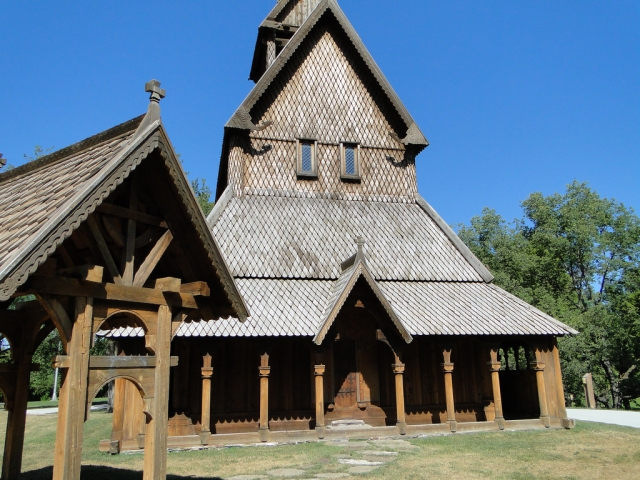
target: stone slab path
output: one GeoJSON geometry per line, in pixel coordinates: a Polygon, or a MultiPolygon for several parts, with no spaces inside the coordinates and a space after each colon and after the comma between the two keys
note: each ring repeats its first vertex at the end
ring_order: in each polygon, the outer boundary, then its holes
{"type": "Polygon", "coordinates": [[[572,418],[578,420],[595,422],[640,428],[640,412],[630,411],[595,409],[586,409],[571,408],[567,409],[569,418],[572,418]]]}
{"type": "Polygon", "coordinates": [[[244,474],[226,478],[226,480],[272,480],[290,478],[297,480],[309,480],[355,478],[374,471],[384,465],[397,460],[402,453],[418,448],[405,440],[383,439],[385,440],[353,441],[326,441],[325,445],[344,448],[343,453],[334,454],[331,459],[319,459],[317,464],[274,469],[264,472],[248,472],[244,474]],[[319,473],[311,473],[324,469],[330,464],[330,470],[319,473]]]}

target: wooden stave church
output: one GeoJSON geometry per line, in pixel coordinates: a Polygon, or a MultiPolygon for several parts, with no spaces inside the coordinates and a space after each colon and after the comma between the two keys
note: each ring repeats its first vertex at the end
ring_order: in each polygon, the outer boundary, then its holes
{"type": "MultiPolygon", "coordinates": [[[[114,453],[124,449],[145,448],[145,478],[164,478],[166,447],[306,439],[516,428],[571,427],[566,414],[556,337],[577,333],[491,284],[492,278],[416,190],[415,156],[428,144],[334,0],[279,2],[260,27],[251,76],[257,86],[226,125],[216,207],[207,220],[203,218],[161,122],[158,103],[165,93],[155,81],[146,86],[152,97],[147,114],[0,176],[0,243],[8,254],[0,255],[0,330],[12,342],[12,364],[0,369],[0,384],[9,410],[2,478],[19,477],[31,355],[44,333],[57,328],[66,353],[53,361],[64,371],[53,478],[79,478],[82,429],[87,404],[100,386],[115,378],[116,388],[113,432],[103,447],[114,453]],[[306,131],[295,130],[309,112],[290,121],[269,107],[281,96],[265,102],[274,91],[284,92],[318,46],[334,54],[332,67],[360,86],[349,91],[378,121],[325,132],[312,122],[306,131]],[[119,357],[88,357],[89,338],[83,327],[118,340],[119,357]],[[302,143],[313,149],[312,172],[297,168],[302,143]],[[360,161],[357,171],[341,171],[347,147],[360,161]],[[37,299],[10,310],[13,298],[34,293],[37,299]],[[135,236],[137,224],[161,227],[135,236]],[[361,428],[333,426],[343,419],[361,428]],[[147,195],[131,201],[141,184],[147,195]],[[167,229],[175,241],[167,243],[167,229]]],[[[313,121],[337,114],[330,108],[312,116],[313,121]]]]}
{"type": "MultiPolygon", "coordinates": [[[[171,376],[169,445],[247,443],[345,435],[340,424],[349,423],[349,435],[391,435],[440,431],[571,426],[566,412],[556,337],[577,332],[492,284],[492,276],[417,191],[415,159],[429,144],[334,0],[280,0],[260,26],[250,76],[256,85],[226,125],[214,208],[207,220],[252,315],[243,324],[233,319],[188,323],[178,329],[171,352],[180,359],[171,376]],[[358,163],[346,173],[345,150],[352,146],[358,163]],[[303,144],[311,151],[311,168],[301,169],[303,144]]],[[[103,450],[134,449],[144,421],[139,397],[132,386],[123,381],[117,391],[122,419],[115,419],[111,440],[102,443],[103,450]]],[[[139,329],[123,328],[108,333],[126,352],[140,350],[139,329]]]]}

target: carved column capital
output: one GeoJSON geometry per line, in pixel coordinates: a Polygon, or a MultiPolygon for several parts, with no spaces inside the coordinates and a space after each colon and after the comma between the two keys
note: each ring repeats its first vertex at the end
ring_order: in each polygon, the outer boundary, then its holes
{"type": "Polygon", "coordinates": [[[487,362],[487,364],[490,368],[491,373],[492,372],[496,372],[500,371],[501,367],[501,362],[499,361],[489,361],[491,362],[487,362]]]}
{"type": "Polygon", "coordinates": [[[442,368],[445,373],[449,373],[453,372],[454,368],[454,364],[451,362],[444,362],[446,363],[441,363],[442,368]]]}
{"type": "Polygon", "coordinates": [[[325,372],[325,365],[315,365],[314,368],[314,372],[315,376],[322,376],[325,372]]]}
{"type": "Polygon", "coordinates": [[[202,380],[203,379],[207,379],[211,377],[214,369],[213,367],[201,367],[202,380]]]}
{"type": "Polygon", "coordinates": [[[401,363],[394,363],[396,364],[392,364],[393,370],[395,374],[403,374],[405,370],[405,364],[401,363]]]}
{"type": "Polygon", "coordinates": [[[270,366],[260,366],[259,369],[259,376],[262,377],[268,377],[270,373],[270,366]]]}
{"type": "Polygon", "coordinates": [[[530,364],[532,368],[536,371],[544,371],[545,367],[545,363],[540,361],[532,361],[530,364]]]}

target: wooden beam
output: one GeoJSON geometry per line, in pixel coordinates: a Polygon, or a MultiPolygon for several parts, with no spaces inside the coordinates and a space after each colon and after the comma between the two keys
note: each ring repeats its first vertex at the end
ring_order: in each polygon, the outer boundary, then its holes
{"type": "MultiPolygon", "coordinates": [[[[154,368],[156,365],[156,356],[91,356],[89,360],[89,369],[111,369],[134,368],[154,368]]],[[[55,356],[52,362],[53,368],[69,368],[72,360],[70,356],[66,355],[55,356]]],[[[179,356],[171,356],[170,363],[171,367],[178,365],[179,356]]]]}
{"type": "Polygon", "coordinates": [[[133,281],[133,286],[142,287],[149,277],[160,260],[173,239],[173,236],[170,230],[167,230],[157,242],[142,264],[137,272],[133,281]]]}
{"type": "MultiPolygon", "coordinates": [[[[15,373],[19,370],[19,366],[18,364],[10,363],[3,363],[5,364],[0,364],[0,373],[15,373]]],[[[31,363],[29,367],[29,371],[31,372],[38,371],[40,370],[40,366],[39,364],[31,363]]]]}
{"type": "Polygon", "coordinates": [[[158,313],[156,352],[156,362],[153,401],[151,416],[146,425],[143,480],[157,480],[166,478],[167,437],[170,367],[171,331],[172,313],[169,307],[160,305],[158,313]]]}
{"type": "Polygon", "coordinates": [[[41,296],[45,294],[67,296],[84,296],[97,299],[129,302],[156,305],[165,305],[193,309],[199,308],[194,295],[178,292],[163,292],[162,290],[95,282],[59,277],[48,277],[32,275],[27,282],[25,293],[34,293],[41,296]]]}
{"type": "Polygon", "coordinates": [[[96,241],[101,254],[112,277],[113,277],[114,283],[119,284],[123,282],[119,271],[104,238],[94,217],[90,215],[87,220],[90,229],[96,241]]]}
{"type": "MultiPolygon", "coordinates": [[[[127,221],[127,236],[125,252],[125,265],[123,271],[123,283],[126,285],[132,285],[134,276],[135,244],[136,240],[136,220],[129,218],[127,221]]],[[[130,200],[129,205],[132,212],[136,211],[138,201],[137,190],[138,185],[135,177],[131,179],[130,194],[130,200]]]]}
{"type": "Polygon", "coordinates": [[[120,232],[115,224],[113,219],[107,216],[102,216],[103,224],[107,232],[116,245],[121,248],[125,246],[125,239],[121,232],[120,232]]]}
{"type": "Polygon", "coordinates": [[[180,290],[183,293],[187,293],[196,296],[206,296],[206,297],[210,296],[210,289],[207,283],[202,281],[197,282],[193,282],[181,285],[180,290]]]}
{"type": "MultiPolygon", "coordinates": [[[[71,338],[73,326],[72,322],[65,309],[62,305],[59,300],[43,292],[41,293],[36,293],[36,297],[42,306],[47,312],[58,329],[66,351],[67,345],[71,338]]],[[[56,277],[40,277],[44,279],[54,280],[56,277]]]]}
{"type": "Polygon", "coordinates": [[[68,347],[68,351],[70,358],[70,364],[61,384],[53,472],[53,480],[80,480],[80,474],[83,433],[87,402],[89,351],[91,339],[91,324],[93,319],[92,302],[90,298],[77,297],[75,301],[75,320],[71,340],[68,347]]]}
{"type": "Polygon", "coordinates": [[[61,269],[56,272],[57,276],[77,278],[77,279],[86,280],[94,282],[102,282],[104,269],[102,266],[90,265],[82,265],[69,268],[61,269]]]}
{"type": "Polygon", "coordinates": [[[164,219],[150,215],[111,204],[103,203],[96,208],[96,211],[115,216],[134,220],[151,225],[164,228],[168,228],[168,226],[164,219]]]}

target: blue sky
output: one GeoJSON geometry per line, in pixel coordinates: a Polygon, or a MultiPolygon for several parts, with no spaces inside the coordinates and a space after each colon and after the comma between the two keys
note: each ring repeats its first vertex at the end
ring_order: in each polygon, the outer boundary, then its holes
{"type": "MultiPolygon", "coordinates": [[[[424,1],[343,0],[339,3],[432,145],[418,157],[419,191],[449,223],[467,222],[487,205],[510,219],[521,214],[519,202],[536,190],[548,194],[562,191],[572,180],[588,181],[602,196],[613,197],[638,210],[640,200],[640,1],[424,1]]],[[[224,124],[253,85],[247,80],[258,26],[273,5],[273,0],[186,2],[155,1],[57,2],[6,0],[0,3],[0,151],[15,166],[36,146],[62,148],[144,112],[149,99],[142,86],[151,78],[159,79],[168,92],[161,105],[164,123],[191,176],[204,177],[215,186],[224,124]]]]}

